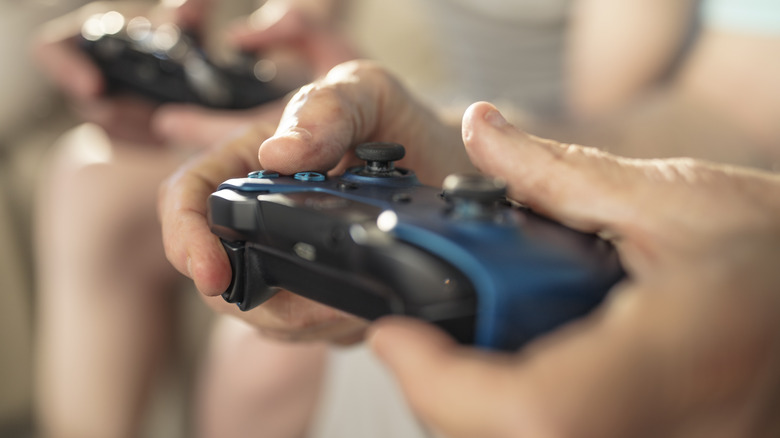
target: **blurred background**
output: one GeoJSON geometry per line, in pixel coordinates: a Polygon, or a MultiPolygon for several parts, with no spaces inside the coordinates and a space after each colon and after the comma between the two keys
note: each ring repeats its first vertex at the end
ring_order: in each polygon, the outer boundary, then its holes
{"type": "Polygon", "coordinates": [[[31,420],[33,349],[33,307],[35,296],[33,273],[31,233],[33,196],[39,167],[49,146],[73,121],[64,106],[64,102],[46,83],[31,62],[28,51],[29,40],[40,24],[78,5],[76,1],[32,1],[22,2],[3,1],[0,5],[0,56],[2,60],[0,64],[0,298],[3,303],[0,310],[0,437],[26,436],[31,430],[31,420]]]}
{"type": "MultiPolygon", "coordinates": [[[[398,75],[417,96],[462,112],[463,104],[483,99],[496,101],[505,113],[524,118],[533,133],[565,141],[596,145],[630,156],[692,156],[777,170],[780,157],[780,20],[768,23],[758,9],[745,8],[743,16],[730,14],[736,2],[687,0],[677,23],[666,19],[645,29],[638,25],[649,23],[641,14],[637,23],[626,19],[615,7],[597,13],[574,31],[593,31],[577,42],[589,47],[581,58],[569,59],[574,66],[563,66],[564,35],[568,28],[570,0],[517,0],[534,13],[530,18],[517,13],[514,2],[484,2],[461,0],[353,0],[346,13],[345,31],[365,57],[376,59],[398,75]],[[571,93],[582,117],[562,123],[549,115],[562,112],[564,71],[582,66],[580,94],[571,93]],[[653,59],[653,47],[637,50],[653,34],[672,48],[653,59]],[[634,82],[620,82],[631,74],[629,58],[640,68],[634,82]],[[636,38],[626,46],[619,32],[626,32],[636,38]],[[542,117],[529,119],[521,108],[542,117]],[[588,86],[588,80],[605,86],[588,86]],[[695,9],[703,3],[712,8],[695,9]]],[[[33,405],[38,301],[34,237],[36,193],[47,193],[60,182],[47,173],[57,139],[81,122],[60,92],[45,79],[30,59],[30,42],[42,24],[87,3],[81,0],[0,0],[0,247],[0,438],[44,438],[36,431],[33,405]]],[[[144,415],[143,437],[186,437],[191,418],[192,376],[195,362],[204,349],[205,329],[213,317],[197,298],[192,288],[185,285],[181,292],[186,317],[177,322],[181,339],[177,339],[177,361],[158,384],[144,415]]],[[[221,0],[213,22],[217,28],[259,6],[254,0],[221,0]]],[[[38,244],[45,251],[46,241],[38,244]]]]}
{"type": "MultiPolygon", "coordinates": [[[[2,438],[36,437],[32,407],[36,310],[36,292],[32,236],[35,189],[45,190],[58,182],[47,179],[45,163],[57,138],[80,122],[58,91],[45,79],[30,59],[29,43],[41,24],[87,3],[81,0],[0,0],[0,148],[0,432],[2,438]]],[[[354,35],[366,55],[378,59],[408,78],[413,88],[430,90],[441,85],[436,79],[440,70],[425,27],[415,7],[420,7],[407,0],[388,2],[377,0],[353,2],[347,30],[354,35]],[[402,29],[391,23],[405,23],[402,29]]],[[[146,436],[182,437],[187,409],[186,397],[188,381],[185,377],[171,377],[171,384],[154,396],[146,436]]],[[[197,354],[200,344],[197,327],[203,326],[195,320],[211,317],[197,299],[191,299],[188,307],[191,317],[183,323],[194,327],[183,355],[197,354]]],[[[242,12],[251,11],[256,2],[244,0],[221,0],[220,11],[226,20],[242,12]]]]}

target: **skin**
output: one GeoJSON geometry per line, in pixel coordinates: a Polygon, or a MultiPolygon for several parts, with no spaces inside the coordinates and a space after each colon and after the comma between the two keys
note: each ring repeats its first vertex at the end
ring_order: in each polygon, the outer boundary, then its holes
{"type": "Polygon", "coordinates": [[[159,182],[182,162],[179,153],[165,146],[161,136],[150,126],[155,105],[126,96],[105,96],[105,85],[95,65],[72,43],[82,21],[91,14],[104,12],[115,7],[129,15],[149,12],[137,5],[94,3],[43,26],[34,44],[33,53],[42,71],[63,91],[86,124],[65,134],[55,145],[46,171],[58,184],[37,194],[36,238],[38,246],[38,305],[36,391],[36,415],[42,435],[50,437],[136,437],[151,391],[173,348],[176,307],[174,291],[180,278],[175,271],[164,265],[164,255],[154,214],[154,199],[159,182]]]}
{"type": "Polygon", "coordinates": [[[198,386],[198,396],[195,401],[194,434],[199,437],[242,437],[255,436],[288,438],[305,436],[311,420],[318,406],[319,395],[328,348],[327,344],[293,343],[279,342],[262,335],[253,327],[233,318],[220,318],[210,336],[208,354],[200,365],[203,369],[203,378],[198,386]]]}
{"type": "MultiPolygon", "coordinates": [[[[780,110],[780,91],[774,85],[780,70],[780,57],[772,56],[780,50],[780,38],[777,33],[740,29],[720,28],[705,22],[696,22],[700,2],[689,0],[662,0],[651,2],[628,2],[617,0],[579,0],[574,3],[571,25],[567,35],[566,66],[567,102],[570,116],[589,126],[612,122],[609,131],[616,132],[624,131],[617,142],[605,141],[603,134],[594,144],[615,149],[622,155],[664,157],[667,150],[680,154],[765,168],[776,166],[780,133],[777,115],[780,110]],[[678,132],[686,138],[661,139],[651,130],[641,130],[643,126],[664,127],[665,133],[678,132]],[[632,134],[649,140],[629,140],[642,146],[626,150],[621,144],[632,134]],[[703,120],[714,127],[699,128],[703,120]],[[711,132],[717,132],[719,137],[709,138],[711,132]]],[[[555,138],[560,138],[559,132],[553,131],[555,138]]]]}
{"type": "MultiPolygon", "coordinates": [[[[244,173],[254,165],[286,172],[308,169],[339,171],[354,160],[350,149],[362,140],[383,139],[405,143],[409,153],[401,164],[431,178],[430,185],[448,172],[475,168],[508,181],[510,197],[569,226],[612,238],[629,275],[597,312],[535,341],[515,354],[489,353],[455,345],[447,336],[422,322],[393,318],[381,321],[370,331],[370,344],[398,379],[415,412],[434,429],[454,437],[483,436],[601,437],[606,436],[700,436],[715,437],[776,436],[780,429],[775,415],[780,399],[780,323],[775,316],[780,309],[779,278],[774,265],[780,254],[780,204],[774,195],[780,187],[780,178],[772,174],[687,159],[643,160],[620,158],[595,149],[536,138],[508,124],[492,105],[478,102],[465,113],[461,130],[448,125],[410,98],[403,88],[373,63],[357,62],[342,65],[292,98],[275,133],[268,126],[258,135],[272,135],[263,142],[234,143],[192,164],[167,182],[161,193],[159,208],[168,259],[209,297],[216,297],[230,281],[227,259],[206,225],[204,199],[222,179],[244,173]]],[[[338,326],[341,317],[288,293],[282,305],[263,306],[241,315],[260,328],[295,339],[302,330],[311,339],[313,327],[338,326]]]]}
{"type": "Polygon", "coordinates": [[[635,102],[638,97],[659,88],[672,66],[690,29],[697,1],[689,0],[662,0],[651,2],[628,2],[617,0],[577,0],[573,6],[572,24],[567,36],[567,84],[569,109],[574,116],[587,120],[599,117],[618,111],[635,102]]]}
{"type": "Polygon", "coordinates": [[[150,390],[172,350],[176,301],[173,291],[181,277],[165,263],[160,234],[154,214],[154,198],[158,183],[180,163],[178,156],[152,148],[144,148],[110,140],[97,127],[85,125],[66,134],[52,149],[56,152],[47,170],[48,180],[58,182],[36,193],[36,225],[38,300],[36,391],[37,417],[42,434],[49,437],[136,437],[150,390]]]}
{"type": "MultiPolygon", "coordinates": [[[[189,105],[157,105],[133,97],[105,94],[105,84],[96,67],[73,43],[82,22],[92,14],[116,9],[128,16],[145,15],[161,22],[173,20],[188,28],[200,28],[211,0],[190,0],[176,10],[148,9],[148,5],[117,2],[91,4],[44,26],[33,45],[34,55],[44,73],[59,87],[85,122],[91,122],[65,135],[55,146],[48,172],[58,184],[39,193],[36,232],[39,245],[39,306],[37,388],[37,414],[42,432],[48,437],[136,437],[153,387],[176,342],[175,323],[179,307],[175,295],[180,277],[164,260],[161,233],[154,216],[158,184],[178,167],[191,151],[208,149],[228,138],[240,137],[248,123],[265,120],[275,126],[285,102],[278,102],[247,111],[216,111],[189,105]]],[[[270,437],[302,434],[319,387],[317,370],[323,362],[325,351],[323,347],[289,348],[251,339],[251,358],[272,356],[281,363],[311,363],[311,369],[289,367],[290,380],[279,379],[279,372],[230,378],[235,361],[246,360],[248,352],[239,348],[223,348],[212,354],[200,388],[206,400],[222,403],[219,410],[205,402],[198,404],[203,436],[226,436],[228,429],[243,437],[249,427],[270,437]],[[229,414],[246,407],[241,398],[227,396],[237,388],[253,387],[252,402],[278,395],[278,385],[295,380],[294,376],[311,376],[306,385],[292,385],[285,401],[289,418],[267,409],[267,415],[245,415],[243,424],[229,414]]],[[[264,40],[267,46],[275,44],[273,34],[264,40]]],[[[247,38],[263,30],[245,30],[247,38]]]]}
{"type": "MultiPolygon", "coordinates": [[[[85,121],[94,123],[102,127],[110,137],[127,141],[158,145],[162,142],[162,138],[150,128],[151,121],[155,106],[147,101],[128,96],[105,96],[106,85],[97,66],[75,45],[75,38],[80,32],[81,25],[92,15],[114,10],[120,11],[124,16],[151,15],[148,5],[129,2],[94,2],[46,24],[40,30],[32,45],[32,53],[38,65],[46,75],[69,99],[75,112],[85,121]]],[[[160,9],[157,13],[161,20],[171,18],[171,12],[160,9]]]]}
{"type": "Polygon", "coordinates": [[[398,164],[412,168],[427,168],[432,171],[420,173],[426,183],[439,185],[450,169],[473,170],[463,150],[457,147],[460,141],[457,127],[443,124],[435,114],[411,100],[401,85],[371,62],[357,61],[343,64],[335,68],[323,79],[303,88],[291,99],[275,132],[270,125],[256,126],[254,132],[236,139],[188,164],[162,185],[158,207],[168,259],[182,273],[191,278],[212,308],[246,320],[271,336],[288,339],[327,339],[339,342],[352,342],[366,323],[343,313],[287,292],[281,292],[262,305],[248,312],[240,312],[235,306],[225,304],[220,295],[230,283],[231,269],[221,244],[208,228],[205,199],[227,178],[245,176],[249,171],[264,167],[287,174],[302,170],[320,170],[338,174],[358,160],[350,150],[354,145],[371,140],[395,141],[408,146],[407,156],[398,164]],[[357,101],[370,103],[364,106],[350,104],[357,101]],[[258,149],[258,138],[267,138],[258,149]],[[434,149],[429,145],[441,145],[442,149],[434,149]]]}
{"type": "Polygon", "coordinates": [[[231,28],[227,34],[230,43],[247,51],[264,53],[277,51],[295,52],[305,65],[298,64],[295,68],[309,70],[314,77],[324,75],[331,68],[339,63],[356,57],[356,50],[342,33],[341,29],[346,1],[342,0],[272,0],[267,2],[254,13],[231,28]]]}
{"type": "MultiPolygon", "coordinates": [[[[75,44],[74,40],[80,32],[81,24],[91,15],[117,10],[127,17],[147,16],[156,23],[173,22],[180,23],[180,27],[197,29],[203,26],[206,11],[212,7],[212,0],[189,0],[176,9],[168,9],[161,6],[150,9],[148,5],[131,2],[98,2],[92,3],[44,25],[33,42],[32,53],[38,65],[45,74],[68,98],[74,110],[84,121],[98,125],[113,139],[146,147],[168,148],[173,147],[198,150],[218,144],[228,133],[257,119],[277,120],[284,102],[274,103],[245,111],[229,111],[213,110],[192,105],[170,104],[159,105],[130,95],[120,94],[107,94],[105,81],[97,67],[75,44]]],[[[268,45],[273,44],[274,38],[269,38],[268,45]]]]}
{"type": "Polygon", "coordinates": [[[780,255],[780,204],[774,195],[780,187],[777,175],[689,160],[626,160],[597,150],[534,137],[505,122],[493,106],[479,102],[464,115],[463,134],[468,155],[482,172],[507,179],[510,196],[574,228],[612,235],[630,278],[612,292],[608,302],[595,314],[533,343],[516,355],[485,354],[457,346],[438,330],[414,321],[391,319],[378,323],[372,334],[372,347],[397,375],[409,400],[421,417],[448,436],[542,436],[546,437],[665,436],[769,437],[780,431],[776,415],[780,392],[780,324],[775,316],[780,306],[780,277],[773,266],[780,255]]]}

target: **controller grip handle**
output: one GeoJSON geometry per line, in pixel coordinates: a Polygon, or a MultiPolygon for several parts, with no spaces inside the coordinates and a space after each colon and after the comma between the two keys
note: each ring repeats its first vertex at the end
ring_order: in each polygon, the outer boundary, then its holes
{"type": "Polygon", "coordinates": [[[268,285],[261,269],[261,264],[254,251],[248,251],[244,242],[233,242],[223,239],[219,239],[226,251],[230,262],[232,274],[231,282],[226,291],[222,294],[222,298],[229,303],[234,303],[243,311],[249,310],[265,302],[277,293],[279,289],[268,285]],[[259,290],[254,293],[249,293],[248,289],[249,285],[259,290]]]}

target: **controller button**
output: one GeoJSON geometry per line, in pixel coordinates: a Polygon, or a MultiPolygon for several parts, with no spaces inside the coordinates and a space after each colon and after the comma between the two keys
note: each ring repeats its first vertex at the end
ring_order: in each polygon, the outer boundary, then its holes
{"type": "Polygon", "coordinates": [[[318,172],[308,171],[304,172],[299,172],[294,175],[294,179],[301,181],[308,182],[320,182],[326,180],[325,175],[318,172]]]}
{"type": "Polygon", "coordinates": [[[356,154],[362,161],[387,162],[397,161],[403,158],[405,154],[405,150],[403,146],[397,143],[385,142],[372,142],[368,143],[364,143],[356,147],[356,154]]]}
{"type": "Polygon", "coordinates": [[[314,262],[317,258],[317,252],[316,247],[310,244],[303,242],[297,242],[293,247],[293,252],[299,257],[305,260],[314,262]]]}
{"type": "Polygon", "coordinates": [[[254,179],[272,179],[277,178],[281,175],[277,172],[269,170],[259,170],[255,171],[249,173],[247,177],[254,179]]]}
{"type": "Polygon", "coordinates": [[[338,245],[348,237],[348,233],[345,229],[341,228],[333,228],[330,234],[329,239],[327,239],[326,244],[333,247],[338,245]]]}
{"type": "Polygon", "coordinates": [[[350,182],[341,182],[338,184],[338,188],[341,192],[342,191],[354,190],[358,188],[358,185],[354,183],[350,182]]]}
{"type": "Polygon", "coordinates": [[[487,177],[479,174],[454,174],[446,177],[443,183],[443,194],[445,198],[454,200],[473,201],[483,203],[491,203],[500,201],[506,196],[506,183],[500,179],[487,177]]]}
{"type": "Polygon", "coordinates": [[[407,203],[411,202],[412,198],[408,193],[397,193],[392,196],[392,201],[396,203],[407,203]]]}

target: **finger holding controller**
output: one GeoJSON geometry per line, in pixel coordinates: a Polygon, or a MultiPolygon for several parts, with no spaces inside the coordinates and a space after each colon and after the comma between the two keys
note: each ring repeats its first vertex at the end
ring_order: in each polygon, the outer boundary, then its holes
{"type": "Polygon", "coordinates": [[[377,323],[370,334],[372,347],[398,378],[410,403],[423,420],[449,436],[690,436],[773,436],[780,428],[775,415],[779,388],[780,326],[775,316],[780,307],[780,279],[773,265],[780,255],[780,203],[775,195],[780,188],[777,175],[689,160],[628,160],[593,149],[536,138],[509,124],[491,104],[477,103],[464,115],[463,136],[470,158],[481,171],[507,180],[510,196],[555,219],[581,230],[602,232],[613,237],[630,279],[618,286],[595,314],[539,339],[515,355],[487,353],[459,346],[439,331],[418,321],[390,317],[377,323]]]}

